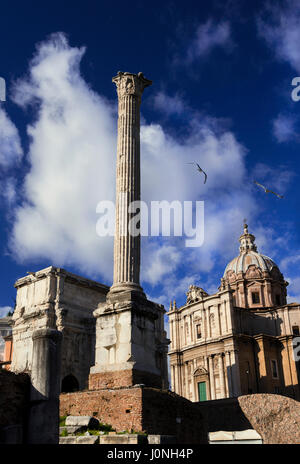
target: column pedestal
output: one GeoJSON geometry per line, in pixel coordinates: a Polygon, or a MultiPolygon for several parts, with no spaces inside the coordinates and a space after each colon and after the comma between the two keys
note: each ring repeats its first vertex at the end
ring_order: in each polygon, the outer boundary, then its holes
{"type": "Polygon", "coordinates": [[[106,303],[102,304],[93,314],[97,318],[96,327],[96,350],[95,365],[90,369],[89,389],[94,390],[132,386],[138,384],[162,388],[162,379],[159,361],[159,350],[155,324],[164,312],[163,306],[154,303],[133,292],[127,291],[116,294],[110,294],[106,303]]]}

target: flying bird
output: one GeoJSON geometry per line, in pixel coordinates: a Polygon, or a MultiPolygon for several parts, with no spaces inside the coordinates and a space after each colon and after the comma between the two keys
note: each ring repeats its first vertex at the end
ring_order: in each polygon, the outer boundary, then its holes
{"type": "Polygon", "coordinates": [[[204,184],[205,184],[207,179],[207,175],[204,171],[199,165],[199,164],[194,162],[192,163],[186,163],[189,164],[193,164],[197,165],[197,167],[198,171],[203,173],[205,177],[204,184]]]}
{"type": "Polygon", "coordinates": [[[277,194],[277,193],[270,190],[261,184],[256,181],[254,181],[255,184],[259,186],[263,189],[264,189],[265,193],[272,193],[277,196],[277,197],[283,199],[281,198],[285,198],[281,195],[277,194]]]}

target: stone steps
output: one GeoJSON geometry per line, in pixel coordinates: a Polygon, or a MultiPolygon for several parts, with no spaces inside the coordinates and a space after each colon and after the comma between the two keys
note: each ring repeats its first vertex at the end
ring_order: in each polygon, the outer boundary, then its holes
{"type": "Polygon", "coordinates": [[[59,440],[59,444],[161,444],[176,443],[176,439],[174,436],[164,435],[148,435],[148,436],[141,434],[118,434],[115,432],[110,432],[106,435],[104,431],[99,431],[99,435],[91,435],[87,430],[88,428],[97,430],[99,426],[99,420],[89,416],[68,416],[65,421],[66,425],[59,428],[60,434],[65,430],[67,430],[68,436],[60,436],[59,440]],[[75,433],[85,432],[85,435],[76,436],[75,433]]]}
{"type": "Polygon", "coordinates": [[[173,436],[165,435],[148,435],[148,437],[144,435],[136,434],[112,434],[108,435],[92,435],[76,436],[60,437],[59,444],[175,444],[177,439],[173,436]]]}
{"type": "Polygon", "coordinates": [[[91,435],[89,436],[74,436],[60,437],[59,442],[59,444],[99,444],[99,436],[91,435]]]}

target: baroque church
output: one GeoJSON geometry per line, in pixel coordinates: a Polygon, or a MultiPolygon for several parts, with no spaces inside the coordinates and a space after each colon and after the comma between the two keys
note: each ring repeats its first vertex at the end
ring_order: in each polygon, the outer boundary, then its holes
{"type": "Polygon", "coordinates": [[[171,343],[169,351],[172,389],[178,394],[194,402],[212,400],[256,393],[275,393],[288,396],[300,401],[299,376],[299,367],[293,356],[293,338],[299,335],[300,319],[300,303],[287,303],[287,283],[273,260],[257,251],[255,236],[248,232],[248,225],[244,223],[244,230],[239,239],[241,252],[226,267],[218,292],[212,295],[205,292],[202,288],[192,285],[187,293],[186,304],[178,308],[175,301],[171,303],[169,313],[170,335],[171,343]]]}

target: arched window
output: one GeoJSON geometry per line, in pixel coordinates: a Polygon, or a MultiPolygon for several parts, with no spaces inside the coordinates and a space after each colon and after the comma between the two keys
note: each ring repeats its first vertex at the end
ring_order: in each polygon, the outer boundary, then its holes
{"type": "Polygon", "coordinates": [[[63,393],[65,393],[74,392],[79,390],[79,385],[78,381],[75,376],[74,376],[70,374],[63,378],[62,382],[61,391],[63,393]]]}

